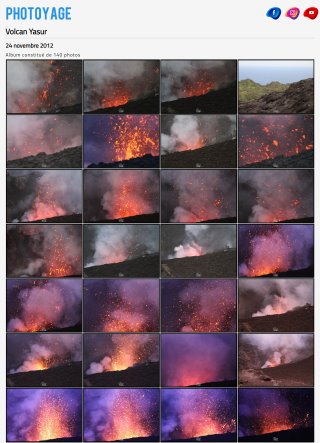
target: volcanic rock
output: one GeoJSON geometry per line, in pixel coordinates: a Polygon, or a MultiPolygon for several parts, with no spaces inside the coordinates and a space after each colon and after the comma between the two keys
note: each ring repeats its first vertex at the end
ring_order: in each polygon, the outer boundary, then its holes
{"type": "Polygon", "coordinates": [[[127,217],[119,219],[108,219],[97,221],[92,221],[91,219],[91,222],[96,223],[159,223],[159,213],[154,213],[152,214],[144,214],[132,216],[127,217]]]}
{"type": "Polygon", "coordinates": [[[237,438],[236,433],[227,433],[223,434],[217,434],[202,436],[191,438],[186,439],[182,439],[166,440],[161,440],[164,441],[185,442],[233,442],[237,441],[237,438]]]}
{"type": "Polygon", "coordinates": [[[257,163],[248,164],[240,167],[243,168],[314,168],[314,154],[313,150],[308,150],[295,155],[294,156],[286,157],[282,155],[276,157],[272,159],[267,159],[257,163]]]}
{"type": "Polygon", "coordinates": [[[235,248],[194,257],[189,257],[166,260],[162,260],[161,273],[161,277],[175,277],[190,278],[194,277],[213,278],[232,278],[237,276],[237,257],[235,248]]]}
{"type": "Polygon", "coordinates": [[[312,78],[289,84],[291,85],[284,91],[274,91],[254,100],[239,104],[239,113],[258,114],[262,113],[271,114],[281,113],[314,114],[314,82],[312,78]]]}
{"type": "Polygon", "coordinates": [[[210,387],[236,387],[237,385],[237,380],[225,380],[223,381],[215,382],[211,382],[187,386],[190,387],[197,387],[201,388],[210,387]]]}
{"type": "Polygon", "coordinates": [[[82,146],[66,148],[64,150],[51,154],[47,154],[43,152],[36,155],[26,157],[18,159],[7,161],[7,167],[10,168],[82,168],[82,146]]]}
{"type": "Polygon", "coordinates": [[[123,277],[127,278],[150,277],[159,278],[159,254],[150,254],[122,262],[89,267],[84,268],[84,277],[123,277]]]}
{"type": "Polygon", "coordinates": [[[225,87],[217,90],[213,90],[203,95],[177,99],[172,101],[164,102],[161,105],[162,114],[195,114],[199,113],[206,114],[236,114],[237,110],[237,82],[234,82],[225,87]]]}
{"type": "Polygon", "coordinates": [[[310,267],[299,270],[291,270],[283,272],[278,272],[276,275],[272,273],[272,274],[263,275],[254,277],[252,278],[274,278],[275,276],[280,278],[295,277],[313,277],[314,275],[314,268],[315,267],[311,266],[310,267]]]}
{"type": "Polygon", "coordinates": [[[83,376],[85,386],[90,387],[159,387],[159,362],[149,362],[144,364],[134,366],[125,370],[117,371],[111,371],[83,376]]]}
{"type": "Polygon", "coordinates": [[[7,374],[7,386],[10,387],[82,387],[82,362],[71,362],[68,364],[50,368],[45,370],[41,370],[25,372],[21,372],[13,374],[7,374]]]}
{"type": "Polygon", "coordinates": [[[313,332],[314,326],[314,310],[313,306],[306,304],[305,306],[296,308],[283,314],[270,315],[243,319],[239,319],[239,328],[240,332],[313,332]]]}
{"type": "Polygon", "coordinates": [[[87,168],[159,168],[159,156],[152,156],[151,154],[147,154],[142,157],[133,158],[128,160],[124,160],[110,163],[106,163],[102,162],[96,164],[94,163],[90,164],[87,168]]]}
{"type": "Polygon", "coordinates": [[[102,108],[92,111],[86,112],[86,114],[159,114],[159,94],[154,94],[147,97],[136,100],[132,100],[123,105],[117,106],[116,107],[102,108]]]}
{"type": "Polygon", "coordinates": [[[31,222],[22,222],[25,223],[82,223],[82,214],[73,214],[69,215],[59,216],[44,219],[35,220],[31,222]]]}
{"type": "Polygon", "coordinates": [[[191,150],[176,152],[164,155],[161,156],[161,167],[164,168],[237,168],[237,141],[234,139],[212,145],[206,146],[195,150],[191,150]]]}

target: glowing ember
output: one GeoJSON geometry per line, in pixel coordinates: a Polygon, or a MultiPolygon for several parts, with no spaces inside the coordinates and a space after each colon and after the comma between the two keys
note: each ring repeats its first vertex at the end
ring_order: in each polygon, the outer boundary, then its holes
{"type": "Polygon", "coordinates": [[[198,71],[196,78],[190,79],[186,79],[180,96],[183,97],[201,96],[209,92],[215,88],[215,84],[212,78],[212,74],[207,71],[198,71]]]}
{"type": "MultiPolygon", "coordinates": [[[[47,261],[48,265],[46,266],[47,270],[45,277],[62,277],[74,274],[73,273],[73,265],[67,260],[66,253],[68,246],[65,241],[66,240],[63,234],[57,230],[53,230],[53,236],[50,250],[48,252],[47,261]]],[[[78,256],[78,260],[80,259],[78,256]]]]}
{"type": "Polygon", "coordinates": [[[239,121],[239,165],[242,166],[249,164],[256,163],[279,156],[289,157],[313,149],[313,116],[305,115],[280,115],[274,116],[270,115],[256,116],[245,116],[241,115],[239,121]]]}
{"type": "Polygon", "coordinates": [[[200,256],[204,254],[203,248],[195,242],[193,240],[190,244],[180,245],[174,248],[174,253],[173,255],[169,255],[168,259],[180,258],[189,257],[200,256]]]}
{"type": "Polygon", "coordinates": [[[156,442],[159,432],[159,392],[154,389],[123,389],[111,389],[85,390],[85,413],[84,436],[86,441],[120,441],[126,439],[135,438],[154,437],[156,442]]]}
{"type": "Polygon", "coordinates": [[[236,392],[232,389],[225,389],[221,390],[213,389],[191,389],[185,390],[169,389],[162,389],[163,404],[162,411],[162,439],[176,441],[180,439],[188,439],[213,435],[219,435],[236,432],[236,392]]]}

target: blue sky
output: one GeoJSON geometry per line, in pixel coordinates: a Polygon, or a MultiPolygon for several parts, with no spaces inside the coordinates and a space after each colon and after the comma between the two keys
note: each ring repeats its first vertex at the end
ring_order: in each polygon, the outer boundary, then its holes
{"type": "Polygon", "coordinates": [[[292,83],[304,79],[313,77],[313,62],[309,60],[302,60],[297,61],[293,60],[267,61],[259,61],[239,61],[239,80],[250,79],[261,84],[266,84],[272,81],[278,81],[284,83],[292,83]]]}

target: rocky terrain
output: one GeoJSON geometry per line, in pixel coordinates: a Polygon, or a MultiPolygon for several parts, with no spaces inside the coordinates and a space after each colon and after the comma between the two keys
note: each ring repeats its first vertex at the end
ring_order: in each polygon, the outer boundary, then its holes
{"type": "Polygon", "coordinates": [[[289,87],[284,91],[274,91],[266,94],[256,99],[251,100],[247,102],[240,102],[239,107],[239,113],[258,114],[264,113],[269,114],[283,113],[312,114],[314,113],[314,82],[312,78],[310,79],[302,80],[298,82],[291,83],[289,87]]]}
{"type": "Polygon", "coordinates": [[[116,162],[108,163],[101,162],[97,163],[93,163],[87,166],[89,168],[159,168],[159,156],[152,156],[151,154],[147,154],[142,157],[133,158],[128,160],[124,160],[116,162]]]}
{"type": "Polygon", "coordinates": [[[306,304],[305,306],[296,308],[283,314],[269,315],[258,317],[253,317],[245,319],[239,319],[239,331],[242,332],[313,332],[314,326],[314,310],[313,306],[306,304]]]}
{"type": "Polygon", "coordinates": [[[159,114],[159,94],[154,94],[147,97],[136,100],[132,100],[123,105],[118,106],[116,107],[102,108],[92,111],[86,112],[86,114],[159,114]]]}
{"type": "Polygon", "coordinates": [[[134,366],[125,370],[117,371],[111,371],[84,376],[84,385],[87,387],[159,387],[159,362],[149,362],[144,364],[134,366]]]}
{"type": "Polygon", "coordinates": [[[162,102],[161,107],[162,114],[195,114],[200,113],[207,114],[236,114],[237,110],[237,83],[234,82],[225,87],[217,90],[213,90],[203,95],[184,98],[166,102],[162,102]]]}
{"type": "Polygon", "coordinates": [[[77,147],[73,147],[67,148],[56,153],[51,154],[47,154],[43,152],[33,156],[30,156],[14,160],[7,161],[7,168],[82,168],[82,146],[77,147]]]}
{"type": "Polygon", "coordinates": [[[292,429],[260,435],[253,436],[239,437],[239,441],[248,442],[291,442],[289,443],[298,442],[314,442],[314,428],[299,428],[297,429],[292,429]]]}
{"type": "Polygon", "coordinates": [[[183,439],[165,440],[162,441],[186,442],[234,442],[237,440],[236,433],[226,433],[224,434],[216,434],[197,437],[193,438],[183,439]]]}
{"type": "Polygon", "coordinates": [[[254,81],[250,79],[247,79],[239,81],[239,102],[242,104],[250,101],[255,100],[263,96],[273,92],[284,92],[289,86],[289,84],[284,84],[277,81],[273,81],[267,84],[261,84],[254,81]]]}
{"type": "Polygon", "coordinates": [[[260,162],[241,166],[241,168],[314,168],[314,150],[308,150],[295,155],[294,156],[286,157],[282,155],[271,159],[264,160],[260,162]]]}
{"type": "Polygon", "coordinates": [[[69,215],[59,216],[44,219],[35,220],[31,222],[22,222],[25,223],[82,223],[82,214],[73,214],[69,215]]]}
{"type": "Polygon", "coordinates": [[[54,367],[44,370],[31,371],[12,374],[7,374],[7,386],[10,387],[82,387],[82,362],[69,362],[71,363],[60,366],[54,367]]]}
{"type": "Polygon", "coordinates": [[[161,156],[161,167],[164,168],[237,168],[237,143],[236,139],[234,139],[212,145],[206,146],[195,150],[191,150],[176,152],[164,155],[161,156]]]}
{"type": "Polygon", "coordinates": [[[86,222],[101,223],[159,223],[159,213],[153,213],[151,214],[144,214],[132,216],[124,218],[116,219],[106,219],[97,221],[95,220],[86,221],[86,222]]]}
{"type": "Polygon", "coordinates": [[[200,256],[180,258],[168,260],[162,260],[161,269],[161,276],[165,278],[170,277],[174,277],[189,278],[193,277],[214,278],[235,278],[237,275],[237,255],[235,249],[230,249],[221,251],[200,256]]]}
{"type": "Polygon", "coordinates": [[[159,278],[159,254],[150,254],[123,262],[117,263],[108,264],[97,266],[88,267],[84,268],[84,277],[123,277],[127,278],[150,277],[159,278]]]}

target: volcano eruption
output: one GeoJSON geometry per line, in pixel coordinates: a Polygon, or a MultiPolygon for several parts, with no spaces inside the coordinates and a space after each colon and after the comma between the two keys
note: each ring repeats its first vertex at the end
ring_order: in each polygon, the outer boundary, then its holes
{"type": "Polygon", "coordinates": [[[193,386],[214,386],[225,387],[236,386],[236,372],[237,368],[236,355],[236,334],[161,334],[161,381],[162,386],[180,386],[184,387],[193,386]]]}
{"type": "Polygon", "coordinates": [[[134,441],[132,442],[147,441],[154,442],[159,441],[159,391],[156,389],[84,389],[84,441],[134,441]]]}
{"type": "Polygon", "coordinates": [[[314,186],[313,171],[309,170],[279,170],[273,171],[269,170],[239,170],[239,221],[244,223],[249,222],[256,222],[266,223],[299,221],[313,223],[313,213],[314,197],[313,192],[314,186]]]}
{"type": "Polygon", "coordinates": [[[15,386],[28,387],[39,387],[43,386],[54,387],[82,387],[82,338],[81,334],[7,334],[7,385],[11,387],[15,386]]]}
{"type": "Polygon", "coordinates": [[[234,60],[162,60],[161,65],[161,109],[163,114],[189,114],[204,113],[202,114],[236,113],[237,105],[237,62],[234,60]]]}
{"type": "Polygon", "coordinates": [[[195,168],[235,168],[237,165],[236,121],[236,115],[161,115],[161,163],[162,167],[195,168]]]}
{"type": "Polygon", "coordinates": [[[84,330],[88,332],[155,332],[159,331],[159,285],[158,280],[146,279],[129,279],[117,280],[85,279],[84,284],[84,330]]]}
{"type": "Polygon", "coordinates": [[[313,338],[313,334],[280,334],[241,334],[239,341],[239,384],[243,386],[313,386],[314,382],[313,338]]]}
{"type": "Polygon", "coordinates": [[[313,281],[310,279],[263,279],[259,280],[241,279],[239,282],[239,329],[243,332],[312,332],[314,328],[313,287],[313,281]]]}
{"type": "Polygon", "coordinates": [[[172,441],[176,442],[185,441],[200,441],[217,442],[236,441],[236,389],[162,389],[162,418],[161,423],[162,441],[172,441]]]}
{"type": "Polygon", "coordinates": [[[163,277],[182,277],[189,278],[194,277],[221,278],[236,277],[236,230],[234,225],[163,225],[161,231],[161,244],[162,262],[161,269],[163,277]]]}
{"type": "Polygon", "coordinates": [[[314,390],[306,388],[302,389],[293,388],[281,389],[267,388],[263,389],[239,389],[239,410],[238,414],[239,426],[238,430],[239,434],[239,441],[265,442],[270,441],[295,442],[310,442],[314,441],[314,390]]]}
{"type": "Polygon", "coordinates": [[[78,115],[7,115],[7,168],[15,168],[82,168],[82,118],[78,115]]]}
{"type": "Polygon", "coordinates": [[[144,167],[155,168],[159,168],[159,147],[160,143],[159,136],[159,116],[155,115],[106,115],[102,116],[94,115],[84,117],[84,163],[85,167],[102,167],[107,168],[120,167],[139,168],[144,167]]]}
{"type": "Polygon", "coordinates": [[[11,441],[15,442],[20,441],[24,442],[45,441],[82,441],[82,394],[81,389],[7,389],[7,441],[11,441]]]}
{"type": "Polygon", "coordinates": [[[82,259],[82,231],[80,225],[7,225],[7,277],[62,277],[81,276],[82,259]]]}
{"type": "Polygon", "coordinates": [[[172,222],[185,223],[214,222],[236,222],[236,171],[234,171],[194,170],[176,171],[164,170],[161,173],[161,217],[163,223],[172,222]]]}
{"type": "Polygon", "coordinates": [[[235,280],[176,280],[172,279],[168,280],[163,279],[161,289],[162,331],[167,332],[234,332],[236,329],[236,284],[235,280]]]}
{"type": "Polygon", "coordinates": [[[284,277],[290,276],[299,277],[312,277],[314,272],[313,269],[313,262],[314,234],[312,225],[239,225],[239,276],[244,277],[277,276],[284,277]]]}
{"type": "Polygon", "coordinates": [[[87,113],[106,113],[115,114],[119,113],[132,114],[157,114],[159,110],[160,63],[158,60],[86,60],[84,63],[84,111],[87,113]]]}
{"type": "Polygon", "coordinates": [[[314,117],[311,115],[241,115],[239,118],[239,167],[260,167],[271,168],[275,167],[286,168],[313,168],[314,128],[314,117]]]}
{"type": "Polygon", "coordinates": [[[159,341],[158,334],[86,334],[84,337],[84,382],[86,386],[109,387],[155,387],[159,386],[159,341]]]}
{"type": "Polygon", "coordinates": [[[54,222],[82,223],[82,175],[81,171],[53,170],[38,171],[32,170],[12,170],[7,172],[7,222],[11,223],[26,222],[54,222]]]}
{"type": "Polygon", "coordinates": [[[82,284],[80,279],[9,279],[7,282],[7,332],[39,332],[43,331],[60,332],[81,332],[82,302],[82,284]]]}
{"type": "Polygon", "coordinates": [[[159,273],[159,227],[155,225],[131,225],[84,225],[84,272],[87,277],[125,277],[129,278],[134,277],[158,277],[159,273]]]}
{"type": "Polygon", "coordinates": [[[7,114],[22,114],[45,113],[53,114],[60,113],[81,114],[82,108],[82,61],[74,60],[8,60],[7,65],[7,114]]]}
{"type": "Polygon", "coordinates": [[[130,222],[145,223],[143,222],[155,223],[159,222],[159,172],[150,170],[114,170],[110,171],[94,170],[86,170],[84,173],[84,218],[86,222],[130,222]]]}

